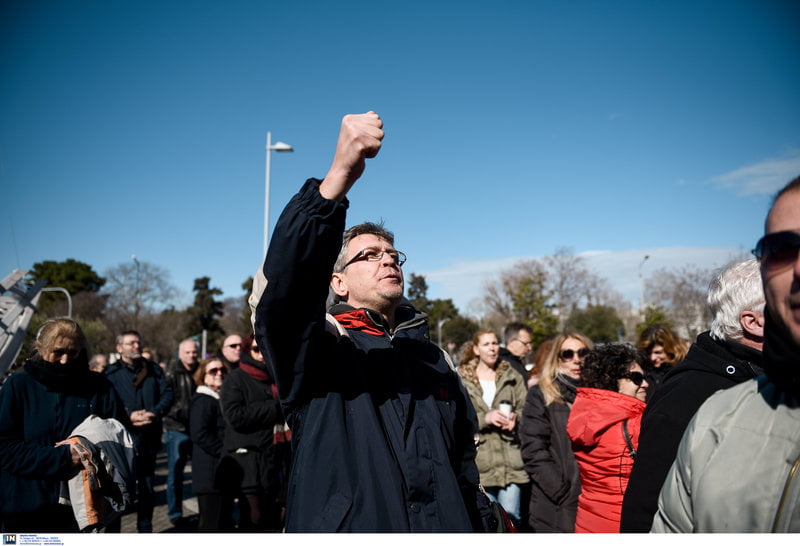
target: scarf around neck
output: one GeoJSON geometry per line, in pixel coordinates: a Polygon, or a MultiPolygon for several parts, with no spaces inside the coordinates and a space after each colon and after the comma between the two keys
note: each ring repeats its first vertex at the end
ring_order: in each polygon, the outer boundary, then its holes
{"type": "Polygon", "coordinates": [[[786,326],[774,317],[767,305],[764,312],[765,316],[765,334],[763,350],[763,365],[767,376],[778,386],[783,389],[800,395],[800,346],[795,342],[786,326]]]}

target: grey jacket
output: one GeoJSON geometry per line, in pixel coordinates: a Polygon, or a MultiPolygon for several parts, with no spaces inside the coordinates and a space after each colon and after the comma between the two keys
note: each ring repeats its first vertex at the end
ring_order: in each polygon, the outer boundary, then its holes
{"type": "Polygon", "coordinates": [[[679,448],[677,457],[662,488],[651,532],[800,532],[800,396],[786,390],[780,391],[765,375],[711,396],[700,408],[687,429],[679,448]]]}

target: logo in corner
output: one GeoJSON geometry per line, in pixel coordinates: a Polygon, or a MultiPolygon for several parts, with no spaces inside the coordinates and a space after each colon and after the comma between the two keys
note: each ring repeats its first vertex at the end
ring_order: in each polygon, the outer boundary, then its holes
{"type": "Polygon", "coordinates": [[[17,543],[17,538],[16,534],[3,534],[3,544],[6,545],[16,545],[17,543]]]}

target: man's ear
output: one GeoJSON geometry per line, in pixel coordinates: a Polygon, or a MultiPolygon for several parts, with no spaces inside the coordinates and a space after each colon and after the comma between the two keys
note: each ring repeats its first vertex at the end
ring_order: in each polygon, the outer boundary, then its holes
{"type": "Polygon", "coordinates": [[[345,279],[341,273],[333,273],[331,279],[330,285],[332,289],[337,296],[342,299],[346,299],[347,297],[348,291],[345,279]]]}
{"type": "Polygon", "coordinates": [[[763,338],[764,334],[764,330],[765,318],[763,314],[755,311],[745,310],[740,313],[739,317],[739,321],[745,333],[758,338],[763,338]]]}

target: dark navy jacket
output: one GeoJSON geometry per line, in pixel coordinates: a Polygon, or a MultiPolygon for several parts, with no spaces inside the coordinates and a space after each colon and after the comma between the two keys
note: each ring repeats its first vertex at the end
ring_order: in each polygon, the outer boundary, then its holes
{"type": "Polygon", "coordinates": [[[377,313],[339,306],[337,322],[326,322],[325,304],[332,268],[341,246],[347,203],[323,199],[318,190],[319,181],[311,179],[287,206],[277,223],[263,271],[268,283],[255,310],[255,335],[267,361],[273,364],[282,404],[292,435],[294,455],[289,482],[286,531],[470,531],[482,528],[481,517],[486,508],[477,492],[479,477],[474,461],[477,425],[474,410],[456,372],[450,367],[442,351],[430,342],[426,316],[405,305],[398,310],[396,330],[390,334],[377,313]]]}
{"type": "Polygon", "coordinates": [[[158,364],[140,358],[134,370],[128,368],[122,360],[107,367],[104,373],[111,382],[123,403],[128,416],[134,411],[143,409],[152,412],[157,416],[151,424],[141,427],[131,426],[129,429],[134,440],[137,455],[155,455],[161,449],[162,419],[173,403],[173,393],[167,382],[164,374],[158,364]],[[134,383],[139,366],[147,367],[146,377],[138,383],[134,383]]]}

